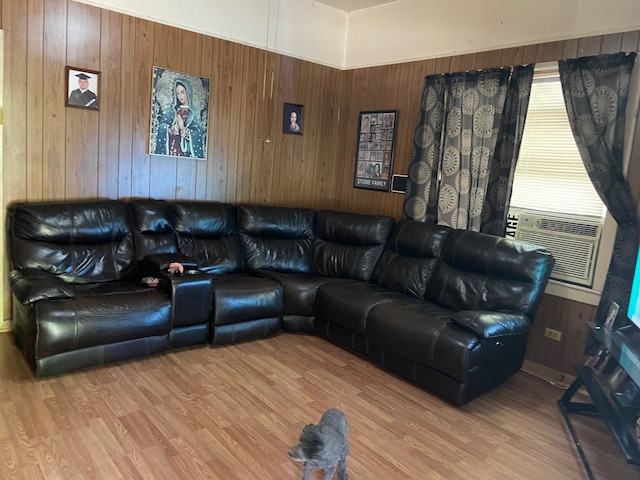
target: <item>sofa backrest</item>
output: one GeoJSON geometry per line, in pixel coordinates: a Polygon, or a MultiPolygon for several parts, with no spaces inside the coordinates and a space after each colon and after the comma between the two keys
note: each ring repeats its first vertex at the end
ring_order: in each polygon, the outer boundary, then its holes
{"type": "Polygon", "coordinates": [[[8,224],[11,260],[14,269],[32,269],[44,271],[57,276],[69,283],[79,284],[105,282],[130,277],[137,273],[132,227],[127,204],[121,201],[109,200],[110,201],[33,203],[13,204],[8,209],[8,224]]]}
{"type": "Polygon", "coordinates": [[[507,311],[523,313],[533,322],[554,262],[551,253],[544,248],[487,234],[464,230],[451,230],[435,269],[427,287],[424,298],[456,311],[469,310],[507,311]]]}
{"type": "Polygon", "coordinates": [[[265,206],[238,206],[238,224],[241,241],[249,268],[273,270],[283,272],[309,273],[311,269],[312,249],[315,212],[309,209],[265,206]]]}
{"type": "Polygon", "coordinates": [[[372,282],[384,287],[420,298],[425,294],[426,287],[435,268],[437,260],[441,254],[446,240],[451,229],[445,226],[411,220],[404,220],[397,223],[396,227],[387,247],[384,251],[374,270],[371,278],[372,282]]]}
{"type": "Polygon", "coordinates": [[[149,255],[169,253],[178,253],[178,248],[177,239],[173,223],[174,221],[171,204],[165,200],[143,199],[137,199],[130,202],[130,207],[133,224],[134,242],[137,260],[142,260],[145,256],[149,255]]]}
{"type": "Polygon", "coordinates": [[[195,260],[201,270],[213,274],[232,273],[246,270],[246,264],[239,240],[236,217],[236,207],[226,203],[205,201],[200,202],[190,201],[177,201],[173,203],[174,221],[179,251],[195,260]]]}
{"type": "Polygon", "coordinates": [[[377,215],[365,215],[343,212],[321,210],[316,213],[315,236],[313,247],[312,272],[325,276],[368,281],[392,233],[396,221],[392,217],[377,215]]]}

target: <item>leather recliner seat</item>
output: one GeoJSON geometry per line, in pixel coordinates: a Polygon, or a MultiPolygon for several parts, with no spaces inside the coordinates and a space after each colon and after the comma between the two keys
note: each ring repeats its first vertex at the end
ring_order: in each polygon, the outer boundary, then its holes
{"type": "Polygon", "coordinates": [[[13,305],[13,325],[16,342],[38,376],[48,376],[77,368],[147,355],[168,349],[171,328],[170,302],[162,292],[140,286],[134,252],[133,233],[126,203],[120,201],[38,204],[13,204],[8,213],[10,252],[13,269],[10,275],[10,285],[15,298],[13,305]]]}

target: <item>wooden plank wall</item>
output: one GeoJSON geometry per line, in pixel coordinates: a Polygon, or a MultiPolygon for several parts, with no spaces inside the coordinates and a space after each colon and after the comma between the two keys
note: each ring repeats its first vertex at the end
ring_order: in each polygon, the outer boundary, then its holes
{"type": "Polygon", "coordinates": [[[342,71],[260,50],[65,0],[4,1],[2,26],[7,35],[6,88],[11,97],[6,104],[8,130],[5,169],[5,202],[20,200],[69,200],[73,199],[149,197],[287,204],[294,201],[308,206],[334,206],[334,175],[330,159],[336,156],[341,89],[342,71]],[[211,78],[210,124],[206,162],[147,155],[150,118],[151,73],[154,65],[211,78]],[[100,112],[65,108],[65,69],[67,65],[100,71],[100,112]],[[282,135],[282,105],[284,101],[305,104],[305,135],[282,135]],[[270,144],[258,138],[270,135],[270,144]]]}
{"type": "MultiPolygon", "coordinates": [[[[407,173],[424,76],[428,74],[552,60],[609,52],[639,50],[640,31],[527,46],[415,62],[346,71],[339,70],[66,0],[0,0],[0,21],[5,34],[4,204],[24,200],[59,200],[146,197],[302,206],[401,216],[403,195],[352,188],[359,111],[398,108],[399,116],[393,173],[407,173]],[[146,153],[149,134],[151,75],[155,65],[211,78],[210,121],[206,161],[151,156],[146,153]],[[67,65],[101,71],[101,107],[99,112],[65,108],[65,69],[67,65]],[[282,134],[283,102],[305,105],[303,136],[282,134]]],[[[594,308],[546,296],[530,342],[529,359],[557,370],[571,373],[573,363],[580,363],[585,333],[584,321],[592,317],[594,308]],[[564,331],[563,342],[547,340],[540,335],[546,325],[564,331]]],[[[9,294],[4,291],[4,316],[10,317],[9,294]]],[[[640,174],[633,187],[636,193],[640,188],[640,174]]]]}

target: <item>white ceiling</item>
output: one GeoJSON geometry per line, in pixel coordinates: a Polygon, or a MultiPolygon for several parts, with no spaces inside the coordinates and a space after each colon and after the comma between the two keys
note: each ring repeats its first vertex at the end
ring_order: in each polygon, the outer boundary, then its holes
{"type": "Polygon", "coordinates": [[[347,12],[351,12],[368,8],[384,4],[392,3],[398,0],[315,0],[318,2],[347,12]]]}

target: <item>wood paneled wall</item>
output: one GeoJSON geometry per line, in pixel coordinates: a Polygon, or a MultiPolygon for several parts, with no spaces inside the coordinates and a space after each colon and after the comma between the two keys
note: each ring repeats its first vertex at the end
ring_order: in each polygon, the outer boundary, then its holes
{"type": "Polygon", "coordinates": [[[294,202],[314,206],[335,206],[335,169],[331,167],[337,151],[342,72],[334,69],[65,0],[37,0],[26,2],[3,1],[2,27],[7,33],[7,118],[5,174],[5,201],[63,199],[153,197],[283,204],[294,202]],[[156,65],[211,78],[210,125],[206,161],[148,155],[152,66],[156,65]],[[69,65],[100,71],[100,112],[65,108],[65,67],[69,65]],[[307,129],[304,136],[282,135],[282,105],[284,101],[304,104],[307,129]],[[262,141],[268,134],[271,143],[262,141]]]}
{"type": "MultiPolygon", "coordinates": [[[[59,200],[144,197],[205,200],[328,208],[401,217],[403,195],[352,188],[359,111],[396,108],[400,110],[393,173],[407,173],[424,78],[428,74],[501,66],[639,49],[640,31],[556,42],[386,66],[343,71],[66,0],[0,0],[0,17],[5,36],[5,72],[4,203],[21,200],[59,200]],[[153,65],[211,78],[209,133],[206,162],[147,155],[149,133],[151,79],[153,65]],[[101,107],[99,112],[65,108],[65,69],[67,65],[101,71],[101,107]],[[304,104],[304,135],[282,134],[283,102],[304,104]]],[[[546,296],[530,340],[529,359],[556,370],[572,373],[573,363],[581,363],[586,328],[584,322],[592,318],[595,308],[546,296]],[[546,325],[563,331],[563,341],[557,343],[541,336],[546,325]]],[[[637,173],[640,154],[636,148],[632,169],[637,173]]],[[[640,174],[634,177],[634,192],[640,191],[640,174]]],[[[5,317],[11,313],[5,300],[5,317]]]]}

